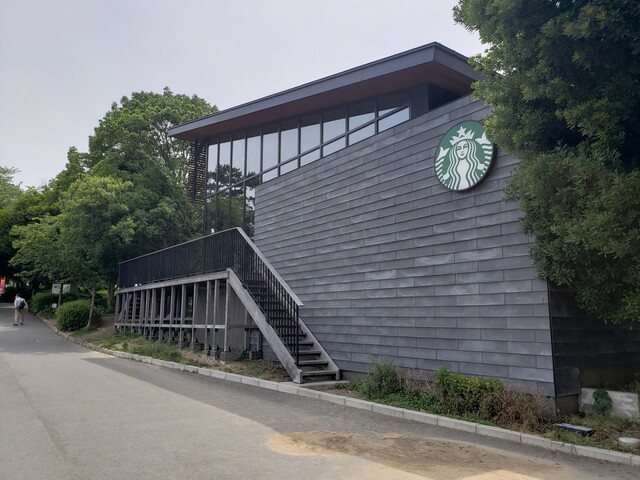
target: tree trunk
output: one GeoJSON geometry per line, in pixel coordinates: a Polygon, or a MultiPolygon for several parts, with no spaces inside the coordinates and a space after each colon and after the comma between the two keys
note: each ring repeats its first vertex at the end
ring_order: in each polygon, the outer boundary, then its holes
{"type": "Polygon", "coordinates": [[[96,288],[95,286],[91,286],[90,290],[91,294],[91,299],[89,317],[87,325],[87,327],[91,326],[92,318],[93,315],[95,302],[96,288]]]}
{"type": "Polygon", "coordinates": [[[115,291],[115,284],[108,281],[107,286],[107,307],[111,307],[113,302],[115,291]]]}

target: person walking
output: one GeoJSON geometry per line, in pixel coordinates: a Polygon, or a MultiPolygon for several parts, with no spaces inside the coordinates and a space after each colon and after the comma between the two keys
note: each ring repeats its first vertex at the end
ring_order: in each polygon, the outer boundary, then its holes
{"type": "Polygon", "coordinates": [[[20,294],[16,294],[14,302],[15,313],[14,317],[14,321],[13,325],[23,325],[24,320],[23,311],[26,308],[28,311],[28,305],[25,299],[20,296],[20,294]]]}

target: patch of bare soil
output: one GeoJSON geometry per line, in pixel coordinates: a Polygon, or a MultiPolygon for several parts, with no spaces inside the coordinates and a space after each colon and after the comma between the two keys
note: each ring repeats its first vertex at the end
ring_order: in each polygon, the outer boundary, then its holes
{"type": "Polygon", "coordinates": [[[104,315],[101,320],[99,325],[96,330],[93,331],[82,336],[82,338],[89,341],[94,340],[98,340],[111,337],[114,333],[114,327],[115,315],[104,315]]]}
{"type": "Polygon", "coordinates": [[[346,455],[365,459],[376,463],[367,474],[368,479],[389,478],[389,468],[404,473],[397,478],[435,478],[443,480],[466,479],[526,480],[541,479],[573,479],[575,474],[564,469],[560,464],[540,459],[534,459],[511,453],[467,443],[410,437],[393,434],[387,435],[373,434],[366,436],[349,433],[307,431],[276,435],[267,440],[267,446],[274,451],[285,455],[334,457],[346,455]]]}

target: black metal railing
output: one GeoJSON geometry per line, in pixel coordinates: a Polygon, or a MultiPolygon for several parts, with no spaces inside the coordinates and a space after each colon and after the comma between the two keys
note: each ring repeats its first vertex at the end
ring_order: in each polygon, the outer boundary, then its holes
{"type": "Polygon", "coordinates": [[[210,235],[119,263],[119,287],[123,288],[181,278],[202,275],[230,269],[234,271],[263,313],[268,321],[294,356],[297,365],[299,358],[299,301],[293,297],[290,291],[274,270],[259,253],[258,249],[238,227],[218,233],[210,235]]]}

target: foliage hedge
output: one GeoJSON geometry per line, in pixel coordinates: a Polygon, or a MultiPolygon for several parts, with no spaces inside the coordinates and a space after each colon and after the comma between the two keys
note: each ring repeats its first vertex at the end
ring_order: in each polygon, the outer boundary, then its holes
{"type": "Polygon", "coordinates": [[[497,379],[470,377],[455,373],[445,368],[438,370],[433,381],[420,380],[408,375],[386,360],[374,364],[365,378],[358,382],[355,387],[366,399],[394,406],[467,419],[474,421],[488,422],[510,428],[515,426],[526,431],[537,431],[542,424],[544,413],[548,407],[548,401],[542,394],[529,392],[522,387],[505,383],[497,379]]]}
{"type": "Polygon", "coordinates": [[[58,302],[58,295],[47,292],[40,292],[35,294],[32,298],[29,303],[29,308],[32,313],[53,313],[53,309],[51,307],[52,304],[58,302]]]}
{"type": "Polygon", "coordinates": [[[498,406],[498,400],[503,390],[503,384],[500,380],[480,377],[467,377],[453,372],[442,367],[436,373],[434,384],[444,412],[451,415],[464,416],[469,416],[481,419],[493,419],[499,413],[498,406]]]}
{"type": "Polygon", "coordinates": [[[56,315],[57,327],[63,331],[75,331],[86,326],[88,321],[90,309],[90,301],[84,300],[77,300],[65,303],[64,303],[57,308],[56,315]]]}
{"type": "MultiPolygon", "coordinates": [[[[29,308],[31,312],[43,314],[46,316],[53,316],[57,310],[50,306],[58,303],[59,298],[58,294],[54,294],[49,291],[36,293],[29,302],[29,308]]],[[[86,295],[67,293],[62,296],[62,304],[63,304],[77,300],[86,300],[86,295]]]]}

